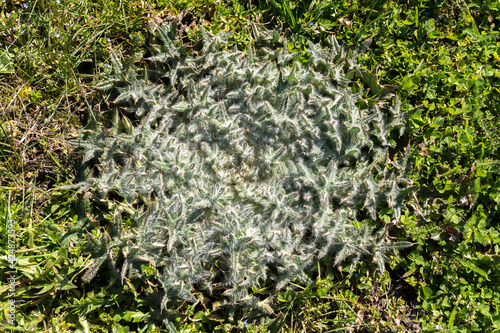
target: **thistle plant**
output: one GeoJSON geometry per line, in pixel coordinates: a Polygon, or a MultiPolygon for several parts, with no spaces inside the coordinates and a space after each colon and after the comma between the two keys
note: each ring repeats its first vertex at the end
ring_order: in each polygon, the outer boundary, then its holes
{"type": "Polygon", "coordinates": [[[362,94],[353,92],[349,77],[357,73],[366,76],[356,60],[369,44],[364,42],[356,52],[348,53],[332,36],[329,49],[310,43],[308,63],[299,61],[296,54],[288,53],[286,40],[275,32],[262,32],[253,46],[246,52],[222,49],[230,34],[220,34],[212,38],[202,29],[202,46],[188,48],[175,38],[174,25],[161,27],[157,32],[162,44],[154,46],[153,55],[136,65],[134,56],[128,63],[113,55],[109,73],[100,88],[116,93],[109,123],[103,114],[97,114],[79,142],[89,171],[80,186],[82,191],[91,194],[95,202],[105,203],[112,214],[110,226],[101,236],[92,239],[97,259],[84,277],[89,282],[105,261],[124,279],[145,278],[144,266],[151,266],[162,295],[162,308],[172,308],[179,301],[196,302],[199,292],[219,295],[227,304],[263,308],[268,303],[249,294],[252,287],[271,286],[277,290],[287,287],[290,280],[309,282],[308,270],[314,268],[317,260],[330,256],[334,265],[344,262],[352,267],[365,256],[377,263],[382,271],[389,251],[406,246],[406,242],[392,243],[387,241],[383,229],[376,231],[366,223],[367,219],[376,220],[379,207],[385,205],[393,209],[395,218],[399,219],[408,187],[404,175],[407,162],[388,161],[389,130],[404,130],[404,117],[397,99],[357,107],[362,94]],[[133,223],[124,227],[124,215],[133,223]]]}

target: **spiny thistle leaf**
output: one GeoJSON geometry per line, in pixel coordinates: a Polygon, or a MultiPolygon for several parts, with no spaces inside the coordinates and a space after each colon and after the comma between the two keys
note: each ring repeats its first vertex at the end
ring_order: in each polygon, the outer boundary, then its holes
{"type": "Polygon", "coordinates": [[[90,266],[86,272],[82,277],[82,281],[86,283],[88,283],[95,277],[98,272],[100,268],[107,258],[107,257],[108,256],[104,255],[100,257],[94,260],[94,261],[90,266]]]}

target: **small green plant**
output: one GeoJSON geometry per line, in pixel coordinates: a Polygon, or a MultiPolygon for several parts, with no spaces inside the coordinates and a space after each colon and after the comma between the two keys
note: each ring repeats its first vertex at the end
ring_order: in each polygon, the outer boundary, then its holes
{"type": "Polygon", "coordinates": [[[148,277],[153,273],[163,289],[162,307],[172,309],[183,301],[196,302],[195,291],[222,296],[221,305],[244,305],[250,308],[269,309],[268,300],[259,299],[247,292],[253,287],[282,289],[292,281],[311,282],[306,272],[320,258],[334,256],[334,265],[348,260],[352,268],[365,255],[369,255],[383,272],[387,251],[408,246],[407,242],[386,242],[384,228],[373,234],[373,226],[359,221],[376,218],[377,207],[387,204],[399,220],[403,199],[408,187],[403,175],[407,166],[394,162],[387,168],[388,133],[394,128],[403,130],[404,117],[396,99],[393,106],[376,104],[362,109],[357,106],[360,95],[352,93],[347,76],[362,72],[355,59],[368,47],[368,42],[361,45],[351,56],[332,38],[329,52],[311,43],[309,62],[302,66],[287,49],[287,43],[277,32],[265,33],[246,54],[239,51],[220,51],[220,46],[230,35],[226,33],[210,38],[202,29],[203,45],[200,49],[188,49],[175,40],[175,25],[157,30],[163,45],[154,46],[154,55],[146,59],[148,65],[141,71],[132,66],[133,56],[127,65],[112,55],[112,67],[107,80],[99,86],[104,89],[116,88],[118,92],[109,130],[95,121],[102,116],[97,113],[89,126],[94,127],[79,144],[83,149],[84,163],[98,162],[85,181],[80,184],[82,190],[90,192],[114,214],[109,229],[91,242],[97,257],[96,262],[85,276],[90,281],[104,261],[124,278],[145,277],[144,266],[153,265],[157,270],[148,270],[148,277]],[[124,213],[133,221],[131,228],[125,229],[121,223],[124,213]]]}

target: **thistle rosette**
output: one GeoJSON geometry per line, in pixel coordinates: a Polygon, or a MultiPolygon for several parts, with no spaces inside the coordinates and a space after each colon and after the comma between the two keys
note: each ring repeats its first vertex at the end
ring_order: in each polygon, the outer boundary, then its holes
{"type": "Polygon", "coordinates": [[[209,37],[202,28],[203,47],[198,49],[184,47],[175,37],[175,30],[164,25],[158,32],[162,45],[154,46],[154,55],[146,59],[142,70],[131,61],[127,64],[112,54],[112,69],[100,87],[116,92],[114,124],[109,130],[95,116],[92,130],[88,131],[83,142],[84,163],[97,165],[80,186],[102,202],[107,202],[114,215],[110,236],[101,238],[100,254],[125,278],[144,277],[142,266],[152,264],[163,291],[163,306],[169,307],[177,301],[196,301],[195,291],[222,295],[226,302],[261,308],[265,305],[250,294],[251,288],[271,283],[279,290],[293,280],[309,282],[308,270],[314,267],[317,260],[327,256],[334,258],[334,265],[345,261],[352,267],[364,256],[370,256],[383,271],[387,252],[409,245],[405,242],[393,243],[387,241],[383,230],[376,232],[362,220],[377,219],[377,209],[383,204],[393,209],[395,218],[399,219],[408,187],[404,177],[407,161],[400,163],[388,160],[389,131],[404,128],[404,117],[397,98],[359,108],[360,93],[354,94],[348,78],[357,73],[362,79],[371,77],[355,60],[369,45],[365,43],[351,55],[332,37],[329,50],[310,42],[308,63],[299,62],[297,54],[288,52],[286,41],[275,32],[264,33],[248,52],[221,50],[229,34],[209,37]],[[134,224],[124,231],[121,219],[125,212],[134,224]]]}

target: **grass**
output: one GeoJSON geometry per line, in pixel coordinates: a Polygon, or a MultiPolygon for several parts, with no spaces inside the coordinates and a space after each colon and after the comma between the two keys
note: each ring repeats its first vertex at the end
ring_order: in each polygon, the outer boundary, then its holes
{"type": "MultiPolygon", "coordinates": [[[[351,330],[370,332],[442,331],[459,332],[500,330],[499,247],[500,236],[499,213],[500,183],[496,172],[498,165],[498,92],[500,53],[498,3],[494,1],[443,0],[439,1],[299,1],[291,5],[286,1],[118,1],[89,2],[77,0],[8,2],[0,3],[0,211],[2,244],[7,244],[10,234],[16,238],[16,270],[15,298],[10,297],[8,246],[2,254],[2,283],[0,291],[3,331],[128,331],[157,332],[169,329],[145,323],[143,318],[154,313],[144,296],[147,286],[102,287],[98,284],[85,284],[81,279],[92,262],[86,253],[86,238],[68,238],[65,233],[78,223],[74,203],[79,199],[72,191],[59,188],[74,182],[78,175],[78,156],[67,142],[86,124],[90,109],[108,101],[93,88],[100,79],[102,65],[109,62],[109,49],[127,54],[132,48],[148,48],[147,26],[177,17],[186,43],[197,37],[200,23],[213,33],[229,29],[237,31],[229,42],[242,49],[247,48],[258,25],[280,26],[291,42],[290,50],[305,53],[306,40],[322,41],[333,33],[341,42],[354,47],[371,36],[374,40],[363,60],[366,68],[377,69],[378,84],[385,88],[398,87],[397,93],[407,111],[417,107],[408,121],[409,131],[397,146],[410,147],[413,164],[412,179],[419,189],[407,202],[408,211],[390,230],[391,237],[416,243],[413,248],[392,259],[387,271],[380,276],[366,263],[360,263],[353,275],[323,262],[313,284],[279,294],[272,317],[248,318],[218,311],[210,302],[184,306],[176,324],[185,332],[273,331],[304,332],[351,330]],[[15,326],[6,322],[9,298],[18,301],[15,326]],[[16,224],[13,231],[7,222],[12,220],[16,224]]],[[[382,209],[378,217],[389,224],[393,220],[392,212],[382,209]]],[[[108,279],[102,273],[95,281],[108,279]]],[[[367,98],[376,92],[364,91],[367,98]]]]}

